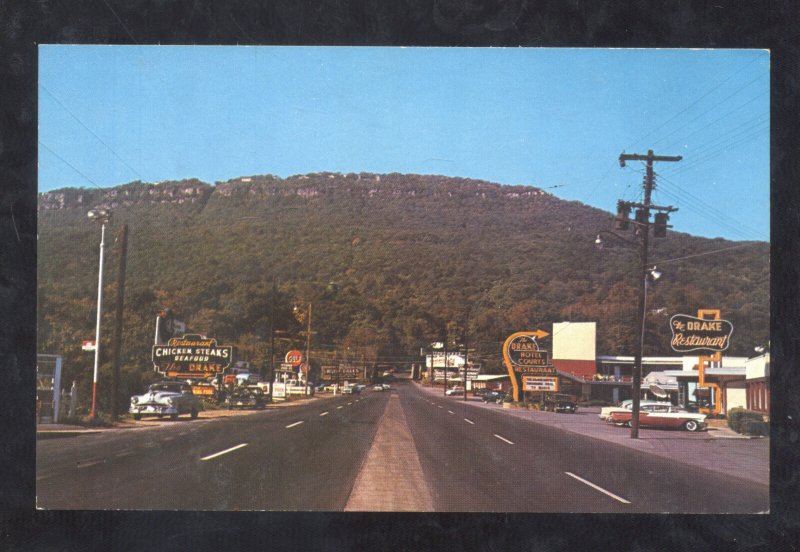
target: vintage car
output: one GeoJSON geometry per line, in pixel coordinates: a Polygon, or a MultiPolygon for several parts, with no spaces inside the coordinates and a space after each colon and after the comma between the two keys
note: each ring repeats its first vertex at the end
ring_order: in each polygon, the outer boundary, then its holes
{"type": "Polygon", "coordinates": [[[502,403],[505,397],[505,393],[499,390],[490,390],[481,397],[483,402],[487,403],[494,402],[498,404],[502,403]]]}
{"type": "MultiPolygon", "coordinates": [[[[601,408],[599,418],[606,421],[612,412],[624,412],[632,410],[632,399],[624,400],[617,406],[605,407],[601,408]]],[[[640,400],[640,410],[644,410],[646,405],[647,407],[654,406],[671,406],[672,403],[661,401],[640,400]]]]}
{"type": "Polygon", "coordinates": [[[257,409],[264,408],[266,401],[262,390],[257,387],[250,387],[240,386],[228,392],[224,402],[224,406],[229,409],[240,408],[244,409],[249,408],[257,409]]]}
{"type": "Polygon", "coordinates": [[[455,386],[445,391],[445,395],[449,396],[454,395],[463,395],[464,393],[464,387],[462,386],[455,386]]]}
{"type": "Polygon", "coordinates": [[[174,420],[181,414],[190,414],[191,418],[196,418],[202,407],[199,397],[193,394],[192,388],[188,383],[177,381],[164,381],[151,384],[146,392],[141,395],[136,395],[131,398],[129,411],[137,421],[145,415],[154,415],[160,418],[167,416],[174,420]]]}
{"type": "Polygon", "coordinates": [[[575,413],[578,407],[573,397],[563,394],[549,394],[544,397],[542,404],[542,410],[554,412],[562,412],[575,413]]]}
{"type": "MultiPolygon", "coordinates": [[[[706,415],[683,411],[669,405],[670,406],[657,406],[640,410],[639,423],[639,427],[685,429],[692,432],[701,430],[706,428],[706,415]]],[[[626,411],[624,412],[612,412],[606,422],[619,426],[630,427],[633,411],[626,411]]]]}

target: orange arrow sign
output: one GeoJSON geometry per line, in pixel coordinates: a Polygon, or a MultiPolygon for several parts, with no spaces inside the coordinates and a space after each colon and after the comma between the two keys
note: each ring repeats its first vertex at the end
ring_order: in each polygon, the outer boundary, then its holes
{"type": "Polygon", "coordinates": [[[550,334],[544,331],[540,330],[538,330],[529,333],[532,335],[536,338],[543,338],[550,335],[550,334]]]}

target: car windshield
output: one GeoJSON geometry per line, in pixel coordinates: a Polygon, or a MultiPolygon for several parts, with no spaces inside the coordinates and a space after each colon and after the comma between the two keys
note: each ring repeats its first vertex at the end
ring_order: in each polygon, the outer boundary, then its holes
{"type": "Polygon", "coordinates": [[[163,392],[161,391],[180,393],[181,391],[181,386],[178,384],[154,384],[150,386],[150,391],[163,392]]]}

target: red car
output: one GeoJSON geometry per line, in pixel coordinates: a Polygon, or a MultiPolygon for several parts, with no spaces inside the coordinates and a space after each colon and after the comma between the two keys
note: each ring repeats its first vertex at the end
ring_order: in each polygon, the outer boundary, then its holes
{"type": "MultiPolygon", "coordinates": [[[[685,429],[692,432],[701,430],[706,428],[706,415],[682,411],[669,406],[665,406],[648,411],[640,411],[639,416],[639,423],[640,427],[685,429]]],[[[632,411],[624,412],[612,412],[607,421],[612,424],[627,427],[631,427],[632,411]]]]}

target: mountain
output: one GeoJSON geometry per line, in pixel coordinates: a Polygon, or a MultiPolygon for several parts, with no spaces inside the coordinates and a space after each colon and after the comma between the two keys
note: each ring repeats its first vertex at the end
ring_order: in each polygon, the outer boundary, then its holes
{"type": "MultiPolygon", "coordinates": [[[[64,355],[66,377],[83,381],[90,376],[92,359],[80,349],[81,340],[94,338],[100,229],[85,216],[90,208],[101,206],[113,209],[113,224],[107,231],[104,282],[103,349],[110,351],[118,253],[113,239],[123,222],[129,227],[123,349],[123,380],[135,385],[151,371],[150,354],[156,312],[167,306],[191,329],[237,347],[238,358],[260,362],[267,356],[272,305],[279,338],[276,352],[281,355],[289,345],[305,346],[305,320],[294,315],[293,306],[304,312],[311,303],[312,351],[373,361],[396,362],[419,359],[420,348],[441,339],[445,326],[450,340],[461,341],[466,323],[468,344],[488,369],[500,369],[500,345],[511,332],[540,328],[549,331],[554,321],[597,321],[599,354],[632,354],[636,337],[636,248],[609,238],[601,251],[593,244],[599,231],[612,229],[612,214],[577,202],[566,201],[535,187],[502,185],[476,180],[425,175],[316,173],[283,178],[268,175],[243,177],[211,185],[195,179],[154,184],[135,182],[108,189],[65,189],[39,194],[38,325],[39,352],[64,355]]],[[[665,275],[649,290],[645,354],[669,354],[669,314],[695,314],[699,308],[718,308],[735,327],[729,354],[746,355],[769,339],[769,243],[699,238],[671,230],[665,239],[651,239],[651,259],[665,275]]],[[[102,374],[107,375],[109,360],[104,358],[102,374]]]]}

